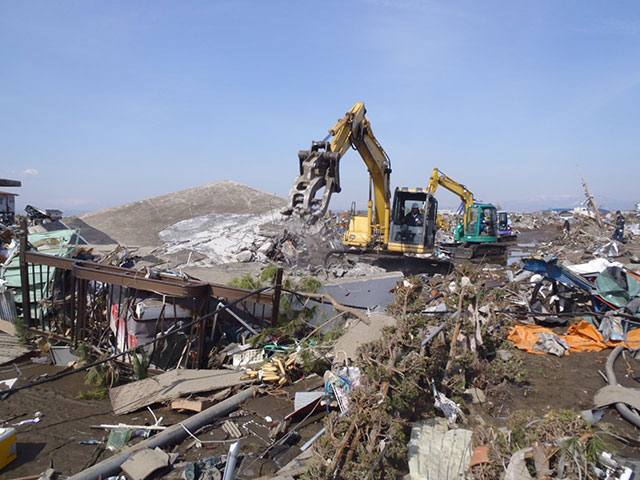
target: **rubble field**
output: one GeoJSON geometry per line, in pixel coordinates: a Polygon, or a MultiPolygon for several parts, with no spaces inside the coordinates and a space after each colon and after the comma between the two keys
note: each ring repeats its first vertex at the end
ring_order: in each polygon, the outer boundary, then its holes
{"type": "MultiPolygon", "coordinates": [[[[187,191],[169,208],[171,196],[81,217],[97,238],[112,238],[117,244],[76,245],[67,252],[72,262],[88,258],[105,269],[117,267],[160,282],[174,277],[181,285],[235,288],[240,303],[278,288],[278,311],[230,307],[231,301],[211,300],[221,314],[200,317],[185,299],[171,303],[165,297],[133,295],[131,312],[121,319],[108,281],[88,285],[86,310],[92,315],[80,341],[70,342],[69,315],[56,318],[55,303],[36,298],[43,327],[26,329],[17,321],[0,323],[0,335],[12,344],[12,358],[0,366],[0,426],[16,429],[17,458],[0,470],[0,479],[53,478],[205,479],[444,478],[494,479],[559,478],[632,478],[640,469],[640,397],[637,392],[640,370],[640,214],[627,211],[624,243],[612,240],[616,219],[609,213],[601,224],[587,212],[511,214],[512,227],[518,232],[505,257],[461,261],[436,251],[425,258],[350,257],[328,264],[326,255],[340,248],[344,216],[331,214],[311,227],[279,213],[280,199],[265,201],[258,191],[222,181],[201,191],[227,191],[215,208],[178,213],[187,191]],[[115,218],[122,214],[148,216],[146,209],[165,207],[172,213],[139,236],[115,218]],[[199,342],[184,327],[207,320],[199,342]],[[122,319],[128,337],[121,339],[116,323],[122,319]]],[[[53,248],[42,227],[28,236],[33,248],[53,248]]],[[[439,241],[449,241],[452,232],[440,231],[439,241]]]]}

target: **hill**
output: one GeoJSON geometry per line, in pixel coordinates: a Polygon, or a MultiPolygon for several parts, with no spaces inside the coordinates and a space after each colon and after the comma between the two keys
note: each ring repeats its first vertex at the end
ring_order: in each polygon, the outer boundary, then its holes
{"type": "Polygon", "coordinates": [[[73,228],[80,228],[82,236],[90,243],[97,244],[120,243],[127,246],[157,246],[163,243],[158,233],[169,226],[181,221],[205,215],[219,213],[247,213],[260,214],[283,207],[286,203],[285,199],[230,180],[226,180],[213,183],[85,214],[78,217],[71,217],[64,220],[66,224],[73,228]]]}

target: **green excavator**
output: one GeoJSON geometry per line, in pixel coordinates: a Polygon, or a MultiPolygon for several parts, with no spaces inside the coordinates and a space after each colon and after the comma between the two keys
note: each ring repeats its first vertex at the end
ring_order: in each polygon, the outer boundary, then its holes
{"type": "Polygon", "coordinates": [[[434,196],[439,185],[459,196],[464,203],[462,221],[454,229],[454,243],[441,243],[440,247],[444,251],[451,254],[456,258],[474,258],[486,256],[500,256],[506,252],[506,246],[498,244],[498,227],[497,208],[492,204],[476,202],[473,193],[464,185],[454,180],[435,167],[426,192],[434,196]]]}

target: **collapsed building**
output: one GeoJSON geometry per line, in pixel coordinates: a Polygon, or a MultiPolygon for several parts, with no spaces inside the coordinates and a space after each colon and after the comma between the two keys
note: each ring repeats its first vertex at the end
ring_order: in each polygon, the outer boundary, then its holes
{"type": "MultiPolygon", "coordinates": [[[[161,197],[64,221],[72,229],[49,232],[14,229],[6,242],[5,275],[15,306],[9,324],[19,317],[36,347],[19,367],[23,377],[10,367],[0,381],[11,380],[0,421],[15,428],[25,448],[36,443],[41,428],[57,440],[27,463],[24,451],[9,466],[16,475],[42,472],[55,457],[54,470],[76,479],[125,474],[128,478],[164,477],[169,478],[307,478],[501,478],[515,478],[528,469],[539,475],[621,475],[634,471],[635,407],[622,401],[635,380],[623,374],[636,363],[629,353],[640,346],[637,331],[639,217],[628,212],[627,244],[611,241],[613,218],[604,214],[603,227],[587,214],[518,214],[510,216],[519,236],[504,259],[478,259],[474,263],[445,258],[436,249],[412,276],[358,260],[327,266],[323,259],[340,241],[341,216],[328,215],[310,228],[278,214],[284,201],[232,182],[222,182],[191,192],[161,197]],[[32,402],[28,392],[53,392],[57,379],[83,376],[100,378],[105,399],[84,400],[92,408],[105,405],[112,413],[107,421],[68,419],[77,448],[63,461],[59,446],[70,439],[55,431],[55,408],[39,396],[32,402]],[[605,363],[608,348],[616,352],[603,382],[589,358],[605,363]],[[600,428],[624,439],[615,447],[599,448],[600,428]],[[30,377],[29,367],[48,361],[47,377],[30,377]],[[543,409],[549,397],[565,410],[543,409]],[[629,348],[625,367],[617,360],[626,344],[629,348]],[[222,198],[231,202],[225,208],[205,203],[222,198]],[[577,375],[564,368],[582,369],[576,386],[568,382],[577,375]],[[24,414],[24,405],[38,406],[38,413],[24,414]],[[537,401],[534,413],[524,413],[529,401],[537,401]],[[90,425],[98,426],[105,438],[91,434],[90,425]],[[569,387],[588,393],[574,398],[569,387]],[[193,199],[193,208],[185,213],[186,198],[193,199]],[[592,448],[599,457],[581,456],[592,448]]],[[[56,401],[84,412],[80,399],[59,393],[56,401]]]]}

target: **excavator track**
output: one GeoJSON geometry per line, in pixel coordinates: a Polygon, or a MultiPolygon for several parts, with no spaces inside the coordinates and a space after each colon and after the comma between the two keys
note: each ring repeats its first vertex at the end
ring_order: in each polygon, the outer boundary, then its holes
{"type": "Polygon", "coordinates": [[[453,265],[451,261],[438,259],[433,257],[408,256],[397,252],[391,252],[382,250],[370,250],[350,248],[351,249],[340,249],[330,250],[325,257],[324,263],[325,267],[336,268],[343,267],[348,268],[350,264],[357,262],[367,263],[384,269],[389,272],[400,271],[406,275],[429,274],[447,274],[453,270],[453,265]]]}
{"type": "Polygon", "coordinates": [[[492,243],[482,243],[478,244],[462,243],[457,243],[441,243],[440,246],[441,251],[449,255],[453,258],[463,260],[477,259],[487,257],[502,257],[506,254],[508,247],[506,244],[492,243]]]}

